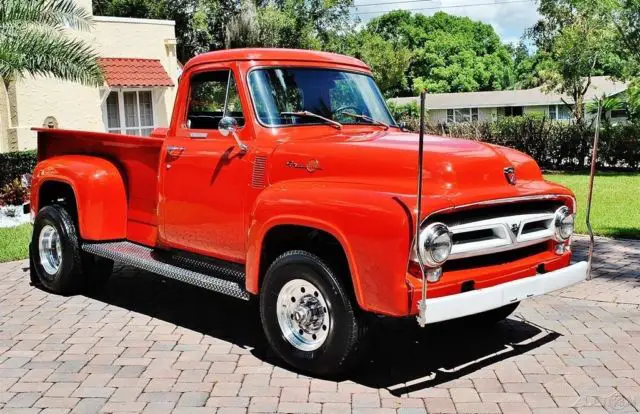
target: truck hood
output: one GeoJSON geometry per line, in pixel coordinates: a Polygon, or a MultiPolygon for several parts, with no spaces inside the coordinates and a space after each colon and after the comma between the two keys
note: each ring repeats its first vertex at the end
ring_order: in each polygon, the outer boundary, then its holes
{"type": "MultiPolygon", "coordinates": [[[[276,149],[271,162],[270,182],[274,183],[282,180],[308,178],[377,185],[388,191],[412,194],[416,191],[418,152],[418,135],[390,130],[365,133],[342,133],[300,141],[285,142],[276,149]]],[[[425,136],[423,173],[425,190],[431,193],[450,196],[473,189],[502,189],[516,195],[518,186],[510,185],[505,178],[504,168],[514,167],[521,186],[528,181],[542,180],[540,169],[530,157],[513,150],[470,140],[432,136],[425,136]]]]}
{"type": "MultiPolygon", "coordinates": [[[[303,179],[355,183],[376,187],[380,190],[400,195],[415,196],[417,184],[418,134],[388,130],[363,133],[351,133],[345,132],[315,138],[285,142],[277,148],[270,163],[269,182],[274,183],[284,180],[303,179]]],[[[469,203],[482,200],[529,195],[549,192],[551,185],[543,181],[540,170],[533,159],[517,151],[476,141],[425,135],[424,150],[423,186],[425,195],[448,199],[450,204],[469,203]],[[507,181],[504,169],[512,166],[516,170],[517,182],[514,186],[507,181]]]]}

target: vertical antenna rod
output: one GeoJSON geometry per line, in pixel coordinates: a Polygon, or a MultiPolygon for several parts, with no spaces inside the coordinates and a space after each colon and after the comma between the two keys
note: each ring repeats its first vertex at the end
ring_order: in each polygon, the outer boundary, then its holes
{"type": "Polygon", "coordinates": [[[599,133],[601,110],[601,101],[598,99],[597,108],[597,112],[595,126],[595,131],[592,152],[590,171],[588,199],[586,213],[586,224],[588,228],[590,239],[588,256],[587,279],[589,281],[592,277],[592,260],[595,243],[595,240],[590,220],[591,208],[592,203],[593,187],[596,169],[597,154],[597,150],[599,138],[599,133]]]}
{"type": "Polygon", "coordinates": [[[419,313],[417,318],[418,324],[423,328],[426,324],[426,307],[427,281],[424,269],[424,264],[419,249],[421,224],[422,212],[421,214],[423,183],[423,158],[425,119],[424,121],[426,91],[422,91],[420,95],[420,122],[419,131],[418,154],[417,177],[417,195],[416,218],[415,247],[422,279],[421,299],[418,304],[419,313]]]}

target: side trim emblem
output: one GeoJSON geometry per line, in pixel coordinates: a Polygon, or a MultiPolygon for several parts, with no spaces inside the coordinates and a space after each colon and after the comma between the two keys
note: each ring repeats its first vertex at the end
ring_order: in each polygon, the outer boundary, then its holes
{"type": "Polygon", "coordinates": [[[516,184],[517,180],[515,169],[514,167],[508,167],[503,170],[506,179],[509,184],[514,185],[516,184]]]}
{"type": "Polygon", "coordinates": [[[285,164],[287,167],[297,169],[304,169],[308,171],[306,172],[312,173],[319,170],[323,170],[322,169],[318,160],[317,159],[313,159],[304,164],[298,163],[294,161],[287,161],[285,164]]]}

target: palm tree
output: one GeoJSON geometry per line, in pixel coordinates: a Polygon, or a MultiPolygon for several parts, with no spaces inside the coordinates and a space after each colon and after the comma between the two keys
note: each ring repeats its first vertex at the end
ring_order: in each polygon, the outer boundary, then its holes
{"type": "Polygon", "coordinates": [[[0,0],[0,77],[8,95],[10,84],[17,79],[26,75],[37,76],[48,76],[89,85],[101,85],[103,80],[102,72],[97,62],[97,55],[88,44],[74,36],[70,30],[90,30],[92,23],[91,14],[86,10],[76,5],[74,0],[0,0]]]}
{"type": "Polygon", "coordinates": [[[604,123],[608,123],[610,121],[609,116],[610,112],[616,110],[623,110],[627,108],[627,103],[623,100],[618,97],[614,96],[607,96],[603,94],[601,98],[593,102],[588,103],[586,107],[588,113],[594,116],[598,114],[598,107],[600,110],[601,119],[604,123]]]}
{"type": "Polygon", "coordinates": [[[97,56],[90,46],[81,40],[70,36],[68,29],[89,30],[92,24],[91,14],[86,10],[76,5],[73,0],[0,0],[0,74],[5,84],[25,74],[49,76],[90,85],[99,85],[102,81],[102,73],[97,62],[97,56]]]}

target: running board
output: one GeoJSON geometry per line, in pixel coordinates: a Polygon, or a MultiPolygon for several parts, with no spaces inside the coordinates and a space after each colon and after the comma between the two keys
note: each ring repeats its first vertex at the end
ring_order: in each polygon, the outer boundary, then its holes
{"type": "Polygon", "coordinates": [[[82,245],[82,250],[95,255],[116,261],[163,276],[227,295],[249,301],[250,295],[244,288],[244,272],[239,269],[239,265],[223,263],[219,261],[199,260],[192,257],[175,255],[169,252],[160,251],[144,246],[124,241],[119,242],[95,243],[86,243],[82,245]]]}

